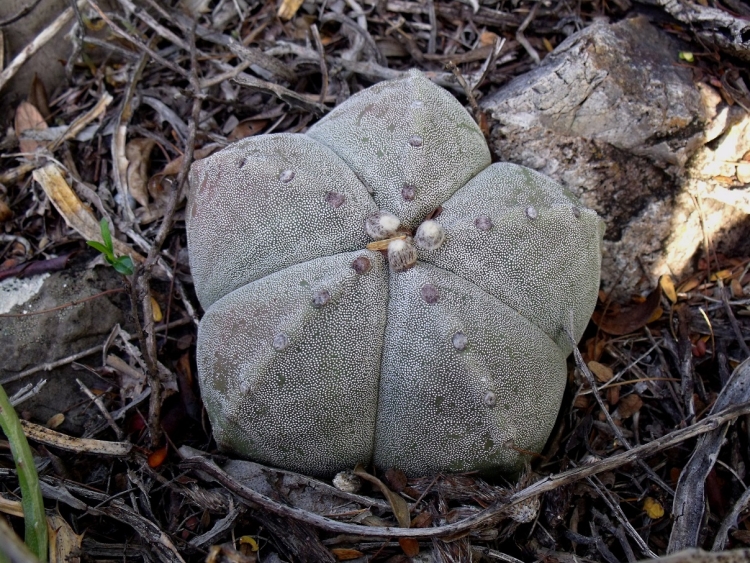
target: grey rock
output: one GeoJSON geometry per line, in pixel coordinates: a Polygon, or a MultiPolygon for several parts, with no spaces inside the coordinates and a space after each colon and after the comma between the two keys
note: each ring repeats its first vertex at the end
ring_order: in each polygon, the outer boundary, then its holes
{"type": "MultiPolygon", "coordinates": [[[[742,206],[723,204],[710,163],[718,151],[726,161],[739,161],[747,149],[732,127],[742,126],[740,111],[726,107],[711,87],[695,83],[690,68],[678,60],[679,45],[640,16],[614,24],[597,23],[568,38],[533,71],[519,77],[482,102],[496,122],[492,135],[493,150],[501,160],[526,165],[558,180],[605,219],[607,227],[603,249],[602,278],[604,290],[614,290],[615,298],[652,287],[660,274],[670,273],[678,278],[691,270],[693,257],[703,244],[698,201],[709,233],[719,250],[736,250],[748,233],[747,227],[726,228],[744,221],[742,206]],[[728,139],[732,147],[722,145],[728,139]]],[[[732,178],[734,170],[723,171],[732,178]]]]}
{"type": "MultiPolygon", "coordinates": [[[[0,348],[3,352],[3,359],[0,363],[0,381],[39,365],[59,360],[102,343],[116,323],[123,324],[127,317],[124,309],[128,299],[122,294],[113,294],[48,313],[0,320],[0,348]]],[[[75,381],[77,377],[88,385],[95,385],[101,388],[107,384],[86,370],[75,370],[69,365],[46,372],[38,372],[32,376],[5,386],[10,394],[19,386],[45,378],[47,383],[38,395],[20,406],[20,410],[30,412],[32,421],[43,423],[52,415],[62,412],[67,416],[62,430],[79,433],[92,413],[87,409],[88,403],[75,381]]],[[[110,268],[99,268],[89,270],[73,269],[51,274],[44,282],[37,295],[27,302],[15,306],[10,312],[17,313],[47,310],[115,288],[122,287],[120,276],[110,268]]]]}

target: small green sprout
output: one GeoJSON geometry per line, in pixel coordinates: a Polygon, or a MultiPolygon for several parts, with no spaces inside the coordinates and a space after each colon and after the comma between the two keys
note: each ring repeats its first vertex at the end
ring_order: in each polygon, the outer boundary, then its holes
{"type": "Polygon", "coordinates": [[[100,221],[101,234],[104,244],[97,241],[89,240],[86,241],[88,245],[94,248],[103,254],[107,262],[114,267],[117,272],[124,275],[131,275],[134,271],[134,265],[130,256],[115,256],[113,244],[108,221],[104,218],[100,221]]]}
{"type": "Polygon", "coordinates": [[[678,56],[679,59],[688,63],[692,63],[695,62],[695,58],[693,53],[688,51],[679,51],[678,56]]]}

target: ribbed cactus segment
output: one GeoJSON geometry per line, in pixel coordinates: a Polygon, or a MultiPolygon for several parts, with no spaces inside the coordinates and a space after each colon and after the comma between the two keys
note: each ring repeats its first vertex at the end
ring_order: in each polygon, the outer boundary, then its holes
{"type": "Polygon", "coordinates": [[[201,321],[197,350],[198,367],[203,398],[219,445],[264,463],[317,474],[333,472],[371,458],[374,444],[379,375],[388,301],[387,266],[379,253],[361,251],[320,258],[292,266],[245,285],[214,303],[201,321]],[[362,256],[369,260],[370,267],[364,274],[358,271],[362,256]]]}
{"type": "Polygon", "coordinates": [[[603,226],[599,218],[553,181],[529,169],[511,164],[490,164],[490,153],[476,124],[454,98],[415,71],[400,79],[377,84],[340,105],[306,133],[259,136],[242,141],[192,165],[187,213],[190,260],[197,294],[206,311],[199,330],[197,361],[202,394],[219,447],[260,462],[321,476],[372,462],[382,469],[398,467],[415,476],[448,471],[516,471],[544,444],[555,422],[566,381],[566,358],[572,349],[566,331],[580,339],[597,299],[603,226]]]}
{"type": "Polygon", "coordinates": [[[330,148],[344,160],[371,191],[378,207],[396,214],[404,225],[415,228],[424,217],[476,174],[490,164],[490,154],[481,131],[467,111],[446,91],[432,83],[420,72],[412,71],[402,78],[379,83],[355,95],[312,127],[307,134],[330,148]]]}
{"type": "Polygon", "coordinates": [[[527,168],[509,163],[497,163],[485,169],[444,203],[442,212],[436,220],[445,229],[446,241],[437,250],[420,252],[420,259],[455,273],[467,279],[535,323],[554,340],[566,356],[573,350],[564,329],[570,330],[570,314],[573,313],[573,335],[577,341],[582,336],[597,299],[600,267],[600,247],[604,224],[593,211],[582,208],[575,198],[547,177],[527,168]]]}
{"type": "Polygon", "coordinates": [[[412,269],[391,278],[389,310],[381,375],[375,462],[378,467],[399,467],[411,474],[427,474],[444,471],[499,470],[511,472],[522,468],[523,459],[516,450],[537,451],[543,446],[556,419],[566,380],[565,354],[533,323],[465,278],[427,264],[419,264],[412,269]],[[424,287],[435,287],[438,298],[425,300],[422,294],[424,287]]]}
{"type": "Polygon", "coordinates": [[[231,291],[284,267],[319,257],[363,248],[370,240],[361,228],[366,217],[378,211],[363,185],[341,159],[324,146],[303,135],[293,134],[278,134],[248,138],[193,164],[190,175],[191,193],[187,216],[191,269],[198,296],[204,309],[231,291]]]}

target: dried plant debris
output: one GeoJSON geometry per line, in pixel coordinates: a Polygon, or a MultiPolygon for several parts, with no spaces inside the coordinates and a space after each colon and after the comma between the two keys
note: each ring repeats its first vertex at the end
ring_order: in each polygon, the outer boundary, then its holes
{"type": "MultiPolygon", "coordinates": [[[[13,371],[0,361],[0,382],[14,399],[34,455],[49,528],[51,561],[344,561],[634,561],[668,555],[664,561],[746,561],[750,547],[749,429],[750,256],[722,256],[707,237],[689,278],[652,280],[652,292],[618,304],[603,294],[575,361],[568,361],[568,385],[552,438],[513,483],[465,474],[409,478],[396,468],[383,473],[354,467],[332,482],[223,457],[212,440],[195,379],[196,326],[202,314],[193,287],[186,250],[185,194],[188,166],[239,139],[267,133],[302,133],[354,93],[415,68],[460,98],[487,137],[492,126],[476,102],[534,67],[569,36],[601,19],[616,21],[639,13],[683,43],[674,63],[691,69],[696,82],[711,85],[734,110],[750,109],[747,5],[739,1],[655,1],[327,0],[261,2],[257,0],[80,0],[68,3],[25,47],[1,41],[0,95],[32,54],[50,42],[72,42],[73,55],[64,62],[69,82],[54,85],[37,76],[25,100],[0,97],[0,299],[22,286],[43,288],[43,276],[86,276],[86,269],[109,267],[85,241],[100,242],[102,218],[110,228],[114,255],[131,257],[134,272],[119,276],[120,285],[96,295],[74,295],[49,307],[33,300],[0,316],[0,338],[16,334],[15,347],[24,345],[24,315],[54,315],[119,294],[130,318],[101,339],[73,332],[81,346],[60,358],[33,358],[13,371]],[[72,411],[39,405],[51,383],[72,396],[86,423],[75,429],[72,411]]],[[[23,532],[19,484],[7,442],[0,441],[0,511],[9,524],[0,534],[23,532]]],[[[40,2],[29,0],[0,15],[0,36],[10,34],[13,22],[34,14],[40,2]]],[[[750,179],[750,152],[733,164],[740,184],[750,179]]],[[[727,199],[742,201],[746,194],[727,178],[727,199]]],[[[477,228],[492,228],[480,217],[477,228]]]]}

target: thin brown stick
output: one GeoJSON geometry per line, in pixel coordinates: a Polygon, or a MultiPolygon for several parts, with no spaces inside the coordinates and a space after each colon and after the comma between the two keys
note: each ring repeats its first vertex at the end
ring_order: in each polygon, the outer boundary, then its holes
{"type": "MultiPolygon", "coordinates": [[[[610,414],[608,409],[600,395],[597,388],[595,379],[582,357],[570,334],[567,334],[573,343],[573,352],[577,367],[583,373],[591,388],[594,396],[612,431],[620,443],[630,451],[634,448],[625,437],[620,429],[614,422],[610,414]]],[[[644,469],[651,479],[669,494],[674,496],[674,490],[660,478],[648,464],[642,460],[638,460],[639,465],[644,469]]]]}
{"type": "Polygon", "coordinates": [[[329,83],[329,78],[327,65],[325,59],[325,51],[320,38],[319,31],[316,25],[314,23],[311,27],[311,34],[316,48],[320,55],[319,59],[319,63],[321,74],[322,83],[321,86],[321,91],[319,99],[319,104],[323,104],[327,95],[329,83]]]}
{"type": "Polygon", "coordinates": [[[83,392],[96,406],[102,414],[109,425],[115,433],[118,440],[122,441],[124,438],[124,434],[117,424],[114,419],[104,405],[100,396],[96,396],[80,379],[76,378],[76,381],[83,392]]]}
{"type": "Polygon", "coordinates": [[[745,338],[742,332],[736,317],[729,303],[727,292],[723,284],[722,280],[718,279],[718,286],[720,291],[721,299],[725,309],[728,319],[733,330],[738,344],[745,355],[746,358],[750,356],[750,349],[745,342],[745,338]]]}
{"type": "Polygon", "coordinates": [[[221,470],[212,460],[197,456],[184,460],[181,465],[186,468],[202,471],[214,478],[226,488],[253,505],[282,516],[293,518],[331,532],[376,537],[406,537],[421,538],[442,537],[469,531],[506,513],[511,507],[544,493],[606,471],[643,459],[688,440],[709,432],[750,412],[750,401],[706,418],[691,426],[673,431],[651,442],[601,460],[589,465],[584,465],[556,475],[551,475],[517,492],[508,501],[498,500],[480,513],[451,524],[429,528],[408,528],[363,526],[335,521],[304,510],[281,504],[241,484],[221,470]]]}
{"type": "Polygon", "coordinates": [[[144,53],[148,55],[160,64],[168,68],[177,74],[183,77],[187,77],[187,72],[183,69],[162,57],[146,44],[137,38],[123,30],[110,19],[106,14],[98,5],[94,0],[88,0],[89,4],[107,24],[114,33],[134,45],[144,53]]]}

